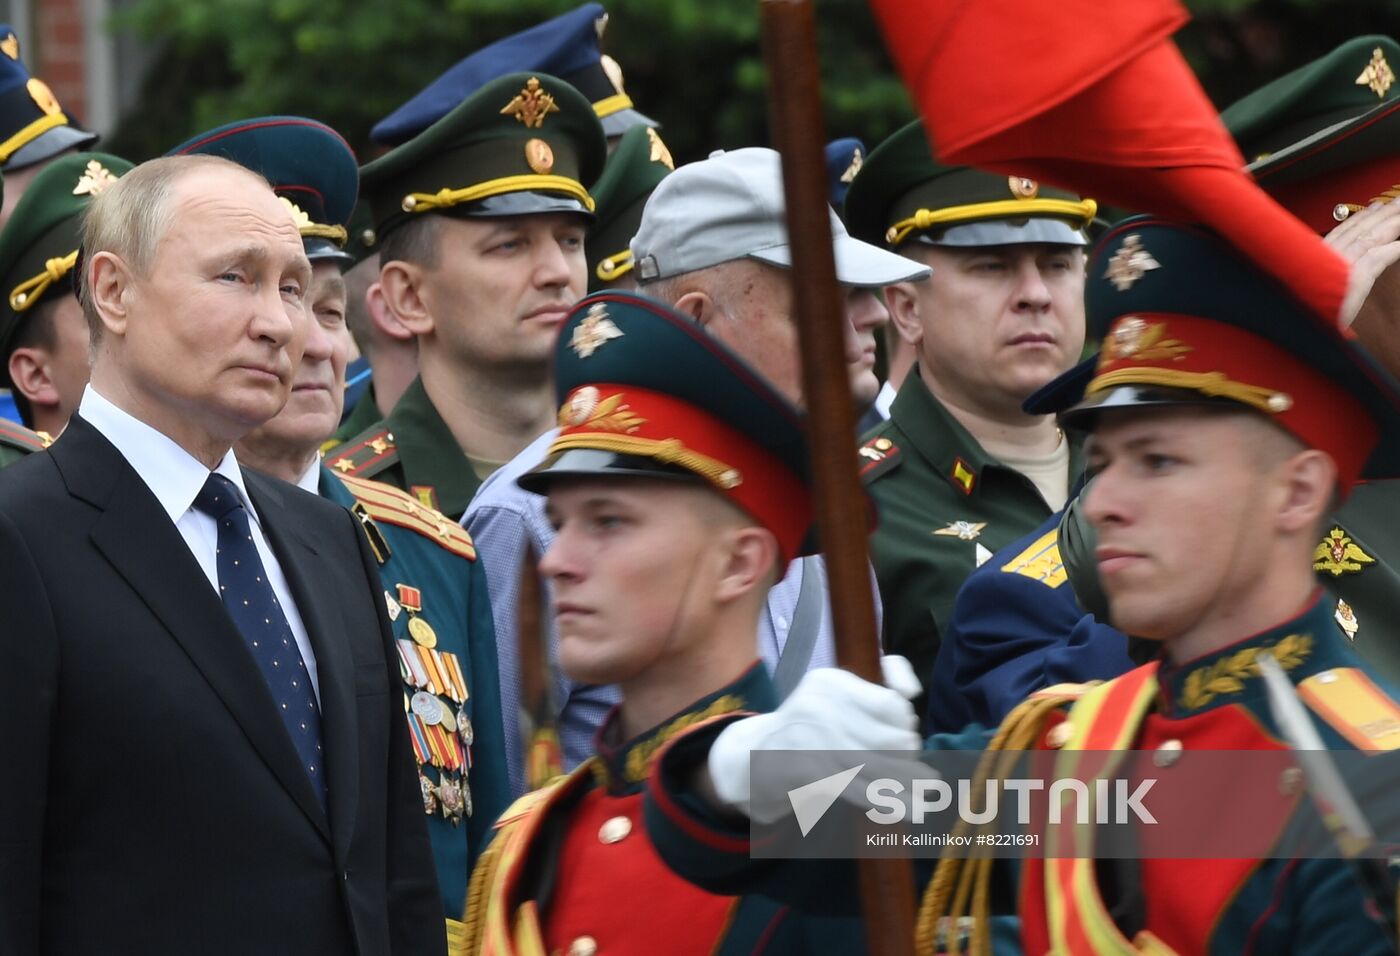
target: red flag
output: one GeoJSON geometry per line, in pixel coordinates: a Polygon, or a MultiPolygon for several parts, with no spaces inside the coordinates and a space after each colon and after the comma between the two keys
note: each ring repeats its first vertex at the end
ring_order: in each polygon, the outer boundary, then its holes
{"type": "Polygon", "coordinates": [[[1114,4],[1083,0],[871,0],[896,64],[919,106],[935,154],[941,161],[1042,179],[1110,204],[1206,225],[1221,234],[1326,318],[1337,318],[1346,290],[1349,265],[1297,218],[1274,202],[1243,171],[1244,161],[1200,85],[1169,37],[1189,18],[1175,0],[1137,0],[1114,4]]]}

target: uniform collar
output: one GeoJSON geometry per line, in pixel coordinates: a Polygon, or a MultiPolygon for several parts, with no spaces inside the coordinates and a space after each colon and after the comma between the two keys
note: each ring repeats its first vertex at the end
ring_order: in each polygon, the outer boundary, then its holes
{"type": "Polygon", "coordinates": [[[682,732],[705,720],[726,714],[742,712],[754,713],[771,711],[778,704],[777,695],[766,670],[760,662],[755,662],[734,681],[697,701],[653,728],[618,745],[620,707],[614,707],[600,728],[595,739],[596,760],[593,765],[600,784],[614,795],[639,793],[644,786],[654,758],[666,743],[682,732]]]}
{"type": "Polygon", "coordinates": [[[435,408],[419,377],[414,379],[385,421],[385,426],[391,431],[409,493],[414,494],[414,487],[429,487],[435,492],[438,510],[455,518],[464,512],[480,482],[454,436],[435,408]]]}
{"type": "MultiPolygon", "coordinates": [[[[917,363],[910,371],[895,397],[890,409],[890,417],[910,443],[950,485],[968,497],[979,496],[984,470],[995,469],[1019,474],[988,453],[977,440],[936,398],[923,381],[917,363]]],[[[1080,442],[1066,435],[1070,443],[1069,475],[1071,485],[1081,469],[1080,442]]]]}
{"type": "Polygon", "coordinates": [[[1271,653],[1295,684],[1315,674],[1332,668],[1356,666],[1357,660],[1340,631],[1335,618],[1336,599],[1320,588],[1309,607],[1300,615],[1276,627],[1242,639],[1222,649],[1179,665],[1162,664],[1159,673],[1162,712],[1174,717],[1185,717],[1224,705],[1239,704],[1262,714],[1268,711],[1266,692],[1255,659],[1262,650],[1271,653]]]}

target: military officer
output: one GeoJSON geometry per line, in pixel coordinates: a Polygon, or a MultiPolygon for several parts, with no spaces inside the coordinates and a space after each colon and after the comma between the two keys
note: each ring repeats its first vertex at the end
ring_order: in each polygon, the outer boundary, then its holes
{"type": "Polygon", "coordinates": [[[588,233],[586,243],[590,292],[607,288],[623,290],[635,288],[634,263],[629,245],[640,224],[646,201],[656,187],[675,167],[669,150],[653,127],[638,124],[624,133],[609,157],[602,175],[590,190],[597,204],[595,220],[588,233]]]}
{"type": "Polygon", "coordinates": [[[89,331],[73,289],[80,219],[93,197],[132,167],[128,161],[104,153],[68,152],[47,163],[33,181],[0,234],[0,291],[5,295],[0,307],[0,352],[5,358],[0,384],[10,387],[24,423],[42,435],[57,437],[80,402],[89,374],[89,331]]]}
{"type": "Polygon", "coordinates": [[[489,82],[428,129],[362,169],[362,190],[373,208],[381,262],[379,286],[386,308],[418,341],[419,376],[386,418],[330,453],[327,463],[343,474],[389,482],[455,519],[460,517],[481,480],[550,427],[553,416],[548,360],[550,346],[566,311],[586,290],[584,235],[595,205],[584,184],[596,181],[606,157],[602,129],[589,100],[564,82],[543,73],[514,73],[489,82]]]}
{"type": "MultiPolygon", "coordinates": [[[[1107,327],[1106,347],[1082,400],[1064,418],[1092,430],[1091,483],[1082,507],[1099,540],[1094,553],[1114,626],[1159,644],[1160,659],[1096,687],[1054,687],[1009,715],[995,737],[999,744],[1068,751],[1127,748],[1141,751],[1165,774],[1183,751],[1279,750],[1282,733],[1268,704],[1258,661],[1266,652],[1282,668],[1327,748],[1361,750],[1385,770],[1400,742],[1400,702],[1335,626],[1335,598],[1318,588],[1311,568],[1315,536],[1359,478],[1395,475],[1400,467],[1400,388],[1326,318],[1316,315],[1224,242],[1204,231],[1144,217],[1121,224],[1105,237],[1089,267],[1088,309],[1096,327],[1107,327]]],[[[1194,859],[1145,856],[1130,865],[1099,867],[1083,853],[1073,858],[1022,860],[1017,903],[1023,951],[1038,953],[1390,953],[1397,943],[1379,915],[1392,901],[1369,896],[1343,859],[1194,859]]],[[[750,858],[746,830],[717,812],[747,805],[749,756],[755,748],[822,749],[833,733],[846,733],[843,702],[824,687],[820,707],[811,706],[801,686],[775,713],[743,719],[720,718],[677,739],[652,769],[647,809],[648,830],[664,860],[702,886],[740,887],[781,896],[801,874],[811,888],[813,861],[760,865],[750,858]]],[[[952,855],[941,862],[921,902],[916,941],[920,952],[932,952],[945,917],[960,917],[948,899],[967,862],[952,855]]],[[[989,926],[989,866],[972,870],[974,952],[989,926]]],[[[1270,817],[1268,837],[1315,812],[1305,804],[1270,817]]],[[[1257,813],[1268,808],[1231,806],[1240,784],[1227,782],[1213,794],[1225,812],[1257,813]]],[[[1290,809],[1295,796],[1270,784],[1270,797],[1290,809]]],[[[897,694],[866,684],[866,693],[893,702],[897,694]]]]}
{"type": "Polygon", "coordinates": [[[67,151],[89,148],[98,141],[98,134],[83,129],[71,115],[65,111],[49,87],[40,78],[31,76],[22,61],[19,40],[13,28],[7,24],[0,24],[0,170],[8,179],[3,203],[0,207],[0,226],[4,225],[34,178],[48,162],[67,151]]]}
{"type": "Polygon", "coordinates": [[[239,460],[345,506],[359,519],[379,567],[382,590],[398,652],[404,702],[441,893],[449,943],[458,937],[468,874],[489,837],[489,826],[506,803],[506,775],[499,714],[495,644],[483,572],[470,536],[456,524],[397,489],[372,481],[340,476],[320,464],[318,448],[339,422],[350,339],[345,323],[345,288],[340,271],[352,258],[344,251],[347,223],[357,192],[355,155],[336,132],[313,120],[282,116],[243,120],[206,132],[175,148],[174,153],[212,153],[237,161],[265,176],[296,217],[314,273],[306,301],[316,320],[293,378],[292,394],[282,412],[238,441],[239,460]]]}
{"type": "Polygon", "coordinates": [[[622,70],[614,58],[602,53],[600,45],[609,17],[600,3],[591,2],[480,48],[454,65],[371,129],[371,139],[383,145],[398,146],[420,133],[486,84],[508,72],[539,72],[554,75],[582,93],[591,103],[612,149],[627,130],[638,125],[654,127],[659,124],[638,111],[624,88],[622,70]]]}
{"type": "Polygon", "coordinates": [[[892,323],[918,351],[917,371],[909,373],[892,406],[890,420],[869,433],[859,451],[862,476],[878,506],[880,521],[871,540],[871,553],[885,608],[885,647],[909,658],[921,680],[927,681],[956,594],[966,577],[995,551],[1027,533],[1064,504],[1079,467],[1077,446],[1066,438],[1049,415],[1024,415],[1022,400],[1078,361],[1084,338],[1083,297],[1085,229],[1094,217],[1096,204],[1031,180],[935,164],[921,123],[915,121],[879,145],[864,162],[846,197],[846,218],[853,235],[884,243],[934,271],[929,282],[892,284],[884,291],[892,323]]]}
{"type": "Polygon", "coordinates": [[[773,900],[708,893],[667,870],[649,841],[641,816],[643,784],[660,749],[679,733],[729,714],[767,711],[776,704],[776,690],[754,652],[753,634],[770,585],[802,547],[812,520],[804,443],[798,411],[692,320],[653,300],[606,291],[581,301],[563,328],[556,351],[561,428],[542,463],[518,480],[546,497],[556,535],[539,568],[553,581],[562,667],[577,681],[620,685],[622,699],[596,737],[597,754],[565,778],[521,798],[500,820],[496,837],[473,878],[467,921],[472,953],[724,953],[809,952],[827,941],[773,900]],[[573,346],[590,327],[609,331],[591,350],[573,346]]]}
{"type": "MultiPolygon", "coordinates": [[[[1372,35],[1351,38],[1326,55],[1267,84],[1225,109],[1221,118],[1237,140],[1255,178],[1278,201],[1321,234],[1330,234],[1353,257],[1372,245],[1352,239],[1365,234],[1378,210],[1366,211],[1372,203],[1390,203],[1400,182],[1400,152],[1393,132],[1400,127],[1400,87],[1396,86],[1392,64],[1400,65],[1400,45],[1389,37],[1372,35]]],[[[1400,682],[1400,643],[1389,624],[1400,612],[1400,536],[1392,516],[1400,505],[1400,482],[1374,481],[1360,486],[1324,531],[1316,550],[1314,568],[1340,596],[1339,623],[1361,652],[1391,681],[1400,682]]],[[[1393,372],[1400,347],[1393,329],[1396,288],[1400,288],[1400,269],[1384,273],[1354,326],[1359,341],[1393,372]]]]}

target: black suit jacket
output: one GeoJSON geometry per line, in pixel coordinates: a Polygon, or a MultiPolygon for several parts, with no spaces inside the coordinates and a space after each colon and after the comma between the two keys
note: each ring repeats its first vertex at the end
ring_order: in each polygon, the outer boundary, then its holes
{"type": "Polygon", "coordinates": [[[153,494],[111,443],[77,416],[51,449],[3,471],[0,486],[0,954],[32,954],[434,954],[445,950],[440,908],[409,746],[394,652],[372,559],[350,513],[278,480],[245,472],[246,485],[305,623],[317,661],[329,790],[329,819],[320,807],[256,663],[187,546],[153,494]]]}

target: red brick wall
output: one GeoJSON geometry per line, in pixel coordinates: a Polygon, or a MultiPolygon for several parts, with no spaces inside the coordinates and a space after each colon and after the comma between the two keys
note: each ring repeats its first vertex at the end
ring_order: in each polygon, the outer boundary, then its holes
{"type": "Polygon", "coordinates": [[[66,111],[83,119],[86,115],[83,14],[82,0],[43,0],[35,6],[35,40],[28,49],[22,50],[22,56],[31,73],[46,82],[66,111]]]}

